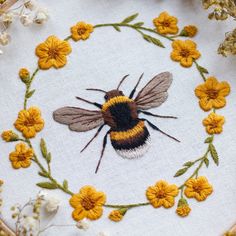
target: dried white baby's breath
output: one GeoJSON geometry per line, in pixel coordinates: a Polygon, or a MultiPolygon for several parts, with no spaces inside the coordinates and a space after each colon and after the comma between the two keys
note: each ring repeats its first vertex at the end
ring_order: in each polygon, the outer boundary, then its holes
{"type": "Polygon", "coordinates": [[[85,231],[89,228],[89,224],[87,220],[85,218],[84,220],[78,221],[76,225],[77,228],[80,229],[84,230],[85,231]]]}

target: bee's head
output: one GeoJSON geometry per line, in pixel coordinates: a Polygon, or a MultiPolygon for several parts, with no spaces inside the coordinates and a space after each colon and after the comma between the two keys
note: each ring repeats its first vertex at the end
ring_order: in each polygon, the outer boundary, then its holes
{"type": "Polygon", "coordinates": [[[105,100],[107,101],[112,98],[115,97],[120,96],[124,96],[123,92],[119,90],[115,89],[116,90],[112,90],[107,92],[106,93],[104,97],[105,100]]]}
{"type": "Polygon", "coordinates": [[[120,96],[124,96],[123,92],[119,90],[120,87],[123,82],[129,75],[125,75],[121,80],[118,85],[116,89],[112,90],[107,92],[101,89],[89,88],[86,90],[99,91],[105,93],[104,99],[107,101],[112,98],[115,97],[120,96]]]}

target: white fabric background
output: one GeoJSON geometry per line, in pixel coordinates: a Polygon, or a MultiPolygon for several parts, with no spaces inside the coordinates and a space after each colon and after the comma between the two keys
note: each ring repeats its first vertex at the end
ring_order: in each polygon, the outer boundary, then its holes
{"type": "MultiPolygon", "coordinates": [[[[146,42],[135,31],[123,28],[121,34],[110,28],[96,29],[87,42],[71,43],[73,50],[66,67],[57,71],[53,69],[38,74],[32,87],[37,91],[28,104],[40,106],[46,124],[44,129],[33,142],[37,150],[40,138],[44,137],[53,156],[52,165],[53,175],[59,180],[68,179],[71,191],[77,192],[82,186],[89,184],[107,193],[107,202],[116,204],[141,202],[145,201],[145,189],[160,179],[164,179],[171,183],[181,184],[188,175],[175,179],[173,175],[185,161],[196,159],[206,151],[203,142],[206,135],[200,121],[207,115],[200,109],[193,90],[202,81],[195,67],[186,70],[170,60],[170,42],[162,39],[167,49],[162,49],[146,42]],[[148,153],[142,159],[131,161],[119,158],[108,142],[99,173],[95,176],[94,172],[100,152],[105,129],[100,136],[83,154],[78,153],[95,131],[83,133],[72,133],[68,128],[53,121],[52,112],[56,109],[65,105],[70,105],[93,108],[76,100],[76,95],[102,103],[104,97],[99,93],[84,90],[88,87],[97,87],[107,90],[114,88],[121,77],[129,72],[130,76],[121,88],[128,94],[131,90],[141,73],[146,72],[140,88],[157,73],[168,70],[174,74],[174,80],[169,92],[170,96],[167,102],[152,112],[178,116],[179,120],[162,120],[150,119],[162,129],[182,140],[180,144],[173,141],[149,128],[152,138],[152,145],[148,153]]],[[[165,10],[178,17],[180,28],[187,24],[196,24],[200,31],[195,39],[202,54],[199,63],[208,68],[211,74],[222,80],[226,80],[231,83],[232,93],[227,98],[227,106],[218,112],[227,118],[223,134],[215,138],[215,142],[220,158],[220,166],[216,167],[211,161],[209,169],[203,168],[200,174],[205,175],[214,186],[214,192],[206,201],[199,203],[194,200],[189,201],[192,211],[189,217],[182,219],[175,214],[175,208],[167,209],[155,209],[149,206],[130,210],[121,223],[113,223],[106,218],[109,212],[106,208],[103,218],[91,224],[90,230],[84,233],[74,228],[53,228],[44,235],[96,235],[101,231],[105,231],[112,235],[140,236],[145,235],[151,236],[158,235],[169,236],[173,235],[212,236],[220,235],[235,222],[236,203],[235,198],[236,193],[235,172],[236,161],[235,156],[236,149],[235,140],[236,99],[235,90],[236,86],[235,69],[236,58],[224,58],[216,54],[217,47],[226,32],[233,28],[233,22],[215,22],[207,20],[207,13],[201,7],[199,1],[138,0],[89,0],[41,1],[50,11],[50,20],[42,27],[23,28],[16,23],[12,28],[13,41],[0,59],[0,108],[0,130],[10,129],[23,103],[24,86],[16,76],[20,67],[28,67],[31,71],[35,69],[37,59],[34,55],[35,46],[46,39],[48,35],[54,34],[61,38],[68,36],[70,26],[81,20],[94,24],[100,23],[117,22],[129,15],[140,12],[139,20],[144,21],[146,25],[152,27],[152,19],[165,10]]],[[[9,208],[16,202],[24,203],[40,191],[34,184],[43,180],[37,175],[38,167],[34,165],[27,169],[13,170],[8,159],[9,152],[13,150],[15,144],[6,144],[1,141],[0,178],[5,180],[3,196],[4,200],[4,219],[12,225],[9,208]]],[[[73,224],[71,216],[72,209],[68,203],[68,196],[59,191],[52,191],[62,199],[62,206],[53,223],[73,224]]]]}

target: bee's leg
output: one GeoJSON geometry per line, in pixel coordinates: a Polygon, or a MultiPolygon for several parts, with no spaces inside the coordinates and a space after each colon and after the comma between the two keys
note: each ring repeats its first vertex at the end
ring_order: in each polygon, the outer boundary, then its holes
{"type": "Polygon", "coordinates": [[[130,99],[132,99],[135,92],[144,74],[143,72],[140,77],[139,78],[139,79],[134,88],[131,92],[129,96],[130,99]]]}
{"type": "Polygon", "coordinates": [[[76,97],[77,99],[88,103],[94,105],[99,108],[101,109],[102,107],[102,105],[98,103],[89,101],[80,97],[76,97]]]}
{"type": "Polygon", "coordinates": [[[159,129],[159,128],[146,119],[142,119],[140,120],[146,121],[147,121],[147,122],[152,129],[153,127],[153,129],[158,131],[172,139],[178,142],[181,142],[179,140],[172,136],[159,129]]]}
{"type": "Polygon", "coordinates": [[[103,142],[103,146],[99,160],[96,168],[95,173],[97,173],[100,165],[101,163],[102,158],[104,153],[107,142],[107,137],[110,132],[110,131],[111,130],[107,131],[106,135],[104,137],[103,142]]]}
{"type": "Polygon", "coordinates": [[[106,124],[104,124],[100,126],[95,134],[90,140],[84,147],[80,152],[82,153],[90,144],[98,135],[102,129],[105,125],[106,124]]]}
{"type": "Polygon", "coordinates": [[[173,116],[165,116],[151,113],[151,112],[144,111],[142,110],[138,110],[138,113],[143,113],[143,114],[155,117],[162,118],[168,118],[177,119],[177,117],[173,116]]]}

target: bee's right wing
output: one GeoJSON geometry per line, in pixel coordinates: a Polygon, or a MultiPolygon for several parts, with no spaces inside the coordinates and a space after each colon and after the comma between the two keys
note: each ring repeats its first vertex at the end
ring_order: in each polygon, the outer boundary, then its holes
{"type": "Polygon", "coordinates": [[[103,117],[101,111],[93,110],[88,110],[76,107],[62,107],[53,112],[53,116],[54,120],[62,124],[64,124],[68,125],[69,129],[73,131],[82,132],[90,130],[102,125],[104,122],[103,117]]]}
{"type": "Polygon", "coordinates": [[[168,96],[167,90],[168,90],[172,82],[172,74],[169,72],[163,72],[154,77],[151,81],[148,82],[144,88],[140,91],[135,99],[136,104],[138,109],[142,110],[146,110],[152,108],[160,106],[163,102],[165,102],[168,96]]]}

